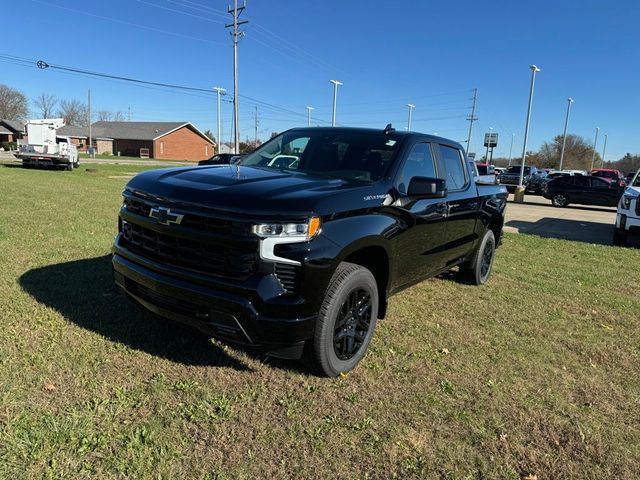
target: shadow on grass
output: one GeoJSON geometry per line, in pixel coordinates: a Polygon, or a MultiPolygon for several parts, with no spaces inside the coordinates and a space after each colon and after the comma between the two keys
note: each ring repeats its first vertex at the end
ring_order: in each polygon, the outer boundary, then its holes
{"type": "Polygon", "coordinates": [[[128,300],[113,283],[111,271],[111,255],[57,264],[31,270],[22,275],[19,280],[22,288],[38,301],[58,311],[69,320],[84,328],[95,332],[113,341],[122,343],[132,348],[179,363],[188,365],[229,367],[239,370],[249,370],[248,366],[230,356],[202,335],[178,324],[163,319],[128,300]]]}
{"type": "Polygon", "coordinates": [[[505,226],[516,228],[522,234],[528,234],[546,238],[552,238],[583,242],[593,244],[612,245],[614,229],[613,224],[608,224],[578,220],[574,220],[563,218],[554,218],[547,217],[533,221],[512,220],[506,222],[505,226]]]}

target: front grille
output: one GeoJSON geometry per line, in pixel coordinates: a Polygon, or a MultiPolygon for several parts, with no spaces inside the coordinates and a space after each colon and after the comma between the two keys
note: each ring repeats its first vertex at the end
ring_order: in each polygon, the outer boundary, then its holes
{"type": "Polygon", "coordinates": [[[179,267],[206,274],[241,279],[245,279],[257,270],[257,241],[246,240],[234,242],[232,246],[215,240],[205,241],[175,236],[158,232],[140,225],[125,221],[122,226],[122,236],[123,246],[136,254],[162,263],[179,267]]]}
{"type": "Polygon", "coordinates": [[[279,263],[275,265],[275,274],[278,280],[287,294],[294,294],[298,292],[300,281],[300,275],[298,266],[279,263]]]}

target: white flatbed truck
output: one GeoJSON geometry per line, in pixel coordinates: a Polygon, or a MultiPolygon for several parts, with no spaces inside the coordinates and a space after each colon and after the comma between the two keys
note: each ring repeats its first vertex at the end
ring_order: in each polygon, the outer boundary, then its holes
{"type": "Polygon", "coordinates": [[[57,137],[57,130],[65,124],[63,119],[41,119],[37,120],[31,120],[26,123],[26,127],[28,143],[20,145],[18,150],[17,157],[22,160],[23,167],[59,167],[71,170],[79,166],[79,157],[78,150],[69,137],[57,137]]]}

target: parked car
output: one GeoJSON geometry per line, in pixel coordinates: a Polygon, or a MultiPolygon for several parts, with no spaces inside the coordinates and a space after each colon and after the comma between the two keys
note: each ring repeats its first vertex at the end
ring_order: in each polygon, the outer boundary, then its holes
{"type": "Polygon", "coordinates": [[[126,185],[112,257],[114,281],[131,298],[160,315],[192,325],[207,334],[229,342],[257,348],[279,358],[300,358],[304,350],[320,374],[333,377],[353,369],[365,354],[378,319],[385,317],[389,296],[417,282],[459,266],[459,275],[471,284],[482,285],[489,279],[496,247],[500,244],[507,194],[504,186],[476,184],[473,167],[458,142],[414,132],[398,132],[389,125],[383,130],[338,127],[292,129],[273,138],[242,159],[236,174],[214,166],[154,170],[138,174],[126,185]]]}
{"type": "Polygon", "coordinates": [[[619,170],[611,169],[593,169],[590,175],[602,178],[608,182],[616,181],[618,185],[622,187],[626,186],[625,180],[623,174],[619,170]]]}
{"type": "Polygon", "coordinates": [[[550,199],[555,207],[566,207],[571,203],[575,203],[587,205],[611,206],[616,206],[621,196],[624,189],[615,182],[608,182],[602,178],[594,176],[583,176],[576,175],[572,176],[564,176],[557,178],[551,180],[544,185],[543,192],[544,198],[550,199]]]}
{"type": "Polygon", "coordinates": [[[634,175],[629,185],[626,189],[618,204],[615,229],[613,239],[613,243],[617,245],[622,245],[626,244],[629,235],[640,235],[640,169],[634,175]]]}
{"type": "MultiPolygon", "coordinates": [[[[525,190],[541,192],[541,178],[547,173],[542,170],[537,169],[535,166],[525,166],[524,168],[523,183],[525,190]]],[[[517,165],[506,168],[508,169],[500,175],[500,184],[505,185],[507,189],[510,193],[514,192],[519,183],[521,167],[517,165]]]]}
{"type": "Polygon", "coordinates": [[[218,154],[206,160],[199,161],[198,165],[202,166],[203,165],[219,165],[236,164],[242,157],[242,155],[232,154],[222,153],[224,154],[218,154]]]}
{"type": "Polygon", "coordinates": [[[482,176],[485,175],[494,175],[495,173],[495,167],[492,165],[485,163],[476,163],[477,171],[478,169],[478,174],[482,176]]]}

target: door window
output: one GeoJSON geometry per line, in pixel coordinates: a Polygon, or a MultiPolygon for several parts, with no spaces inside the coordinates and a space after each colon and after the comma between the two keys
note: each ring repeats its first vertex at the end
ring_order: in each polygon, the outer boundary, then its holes
{"type": "Polygon", "coordinates": [[[436,173],[435,166],[429,143],[418,143],[413,146],[404,163],[399,179],[398,189],[402,194],[406,194],[412,177],[425,177],[436,178],[436,173]]]}
{"type": "Polygon", "coordinates": [[[601,188],[608,189],[611,185],[606,181],[599,178],[592,177],[590,180],[591,182],[591,186],[595,188],[601,188]]]}
{"type": "Polygon", "coordinates": [[[446,181],[447,189],[450,191],[461,190],[465,188],[467,184],[467,176],[466,171],[461,153],[459,149],[443,145],[438,145],[439,149],[442,167],[444,171],[442,173],[446,181]]]}

